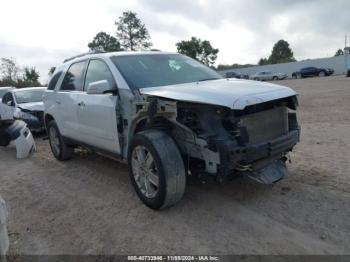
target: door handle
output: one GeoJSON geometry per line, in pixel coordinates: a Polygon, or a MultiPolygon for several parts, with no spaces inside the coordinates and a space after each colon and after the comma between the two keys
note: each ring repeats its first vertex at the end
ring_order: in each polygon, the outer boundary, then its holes
{"type": "Polygon", "coordinates": [[[56,104],[61,104],[61,102],[60,101],[56,101],[56,104]]]}
{"type": "Polygon", "coordinates": [[[78,106],[83,107],[85,106],[85,103],[82,101],[78,103],[78,106]]]}

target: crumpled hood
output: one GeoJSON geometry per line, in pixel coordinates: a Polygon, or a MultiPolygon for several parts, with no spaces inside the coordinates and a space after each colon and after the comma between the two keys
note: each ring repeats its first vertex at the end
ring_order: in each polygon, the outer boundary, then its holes
{"type": "Polygon", "coordinates": [[[223,106],[238,110],[242,110],[247,106],[296,95],[297,93],[293,90],[287,87],[277,85],[265,82],[254,81],[238,79],[220,79],[218,80],[206,81],[157,87],[153,87],[140,89],[141,94],[167,98],[187,102],[210,104],[223,106]]]}
{"type": "Polygon", "coordinates": [[[44,111],[44,103],[42,102],[30,102],[32,103],[28,103],[18,104],[18,108],[31,111],[44,111]]]}

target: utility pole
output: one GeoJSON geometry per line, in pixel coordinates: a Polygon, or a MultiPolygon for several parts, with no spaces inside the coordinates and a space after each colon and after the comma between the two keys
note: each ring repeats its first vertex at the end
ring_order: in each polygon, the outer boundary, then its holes
{"type": "Polygon", "coordinates": [[[345,46],[343,47],[347,47],[347,35],[345,35],[345,46]]]}

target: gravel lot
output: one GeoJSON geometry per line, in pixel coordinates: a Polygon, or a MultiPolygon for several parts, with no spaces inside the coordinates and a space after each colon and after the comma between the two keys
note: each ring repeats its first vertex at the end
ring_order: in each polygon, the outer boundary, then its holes
{"type": "Polygon", "coordinates": [[[276,82],[296,89],[300,96],[299,120],[302,126],[302,140],[291,155],[290,176],[274,186],[261,185],[247,179],[240,179],[221,185],[214,183],[201,183],[195,180],[189,181],[184,199],[175,207],[160,212],[152,211],[140,203],[129,182],[127,166],[92,153],[80,152],[69,162],[58,162],[52,156],[47,141],[40,137],[36,139],[38,152],[27,160],[16,160],[14,147],[0,148],[0,193],[7,202],[10,214],[9,220],[10,250],[11,254],[350,254],[350,80],[341,75],[333,77],[287,80],[276,82]]]}

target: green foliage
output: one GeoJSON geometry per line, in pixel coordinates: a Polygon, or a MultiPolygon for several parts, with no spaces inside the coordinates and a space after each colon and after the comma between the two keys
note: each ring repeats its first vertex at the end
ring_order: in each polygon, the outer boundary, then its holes
{"type": "Polygon", "coordinates": [[[225,65],[221,64],[217,66],[217,70],[223,70],[236,69],[248,67],[255,66],[252,64],[240,64],[234,63],[236,64],[229,65],[225,65]]]}
{"type": "Polygon", "coordinates": [[[269,58],[268,59],[268,63],[271,64],[284,63],[288,62],[292,62],[296,61],[293,55],[293,53],[290,47],[288,42],[284,40],[279,40],[274,46],[272,50],[272,52],[269,58]]]}
{"type": "Polygon", "coordinates": [[[130,51],[138,50],[147,49],[151,47],[152,45],[148,31],[142,21],[138,18],[136,13],[129,11],[125,11],[127,12],[123,12],[123,15],[119,17],[119,20],[115,22],[117,29],[116,34],[122,48],[126,50],[132,50],[130,51]]]}
{"type": "Polygon", "coordinates": [[[334,56],[337,56],[344,55],[344,51],[342,49],[338,49],[335,54],[334,56]]]}
{"type": "Polygon", "coordinates": [[[261,58],[258,63],[258,65],[265,65],[269,64],[269,62],[267,58],[261,58]]]}
{"type": "Polygon", "coordinates": [[[56,69],[56,67],[51,67],[49,70],[48,75],[51,76],[52,76],[52,75],[56,69]]]}
{"type": "Polygon", "coordinates": [[[34,67],[28,68],[30,67],[25,67],[24,70],[23,82],[25,83],[25,86],[40,86],[39,78],[39,74],[34,67]]]}
{"type": "Polygon", "coordinates": [[[187,41],[183,41],[176,43],[177,51],[182,54],[186,55],[195,59],[209,66],[213,65],[214,64],[218,54],[219,50],[212,47],[209,41],[205,40],[203,42],[200,38],[192,37],[191,40],[187,41]]]}
{"type": "Polygon", "coordinates": [[[22,76],[19,76],[18,73],[20,70],[18,66],[13,58],[1,58],[0,71],[1,72],[0,79],[0,86],[13,86],[19,88],[38,86],[40,86],[41,85],[39,81],[39,74],[34,67],[26,67],[24,68],[24,72],[22,76]]]}
{"type": "Polygon", "coordinates": [[[2,80],[6,81],[9,83],[13,82],[17,79],[19,70],[14,59],[12,58],[1,58],[0,69],[1,76],[2,80]]]}
{"type": "Polygon", "coordinates": [[[290,47],[288,42],[284,40],[278,40],[280,41],[276,42],[268,59],[266,58],[262,58],[258,61],[258,65],[276,64],[280,63],[295,62],[296,60],[293,55],[293,53],[290,47]]]}
{"type": "Polygon", "coordinates": [[[120,44],[116,38],[104,32],[99,32],[88,45],[89,49],[95,51],[102,51],[109,52],[120,51],[121,49],[120,44]]]}

